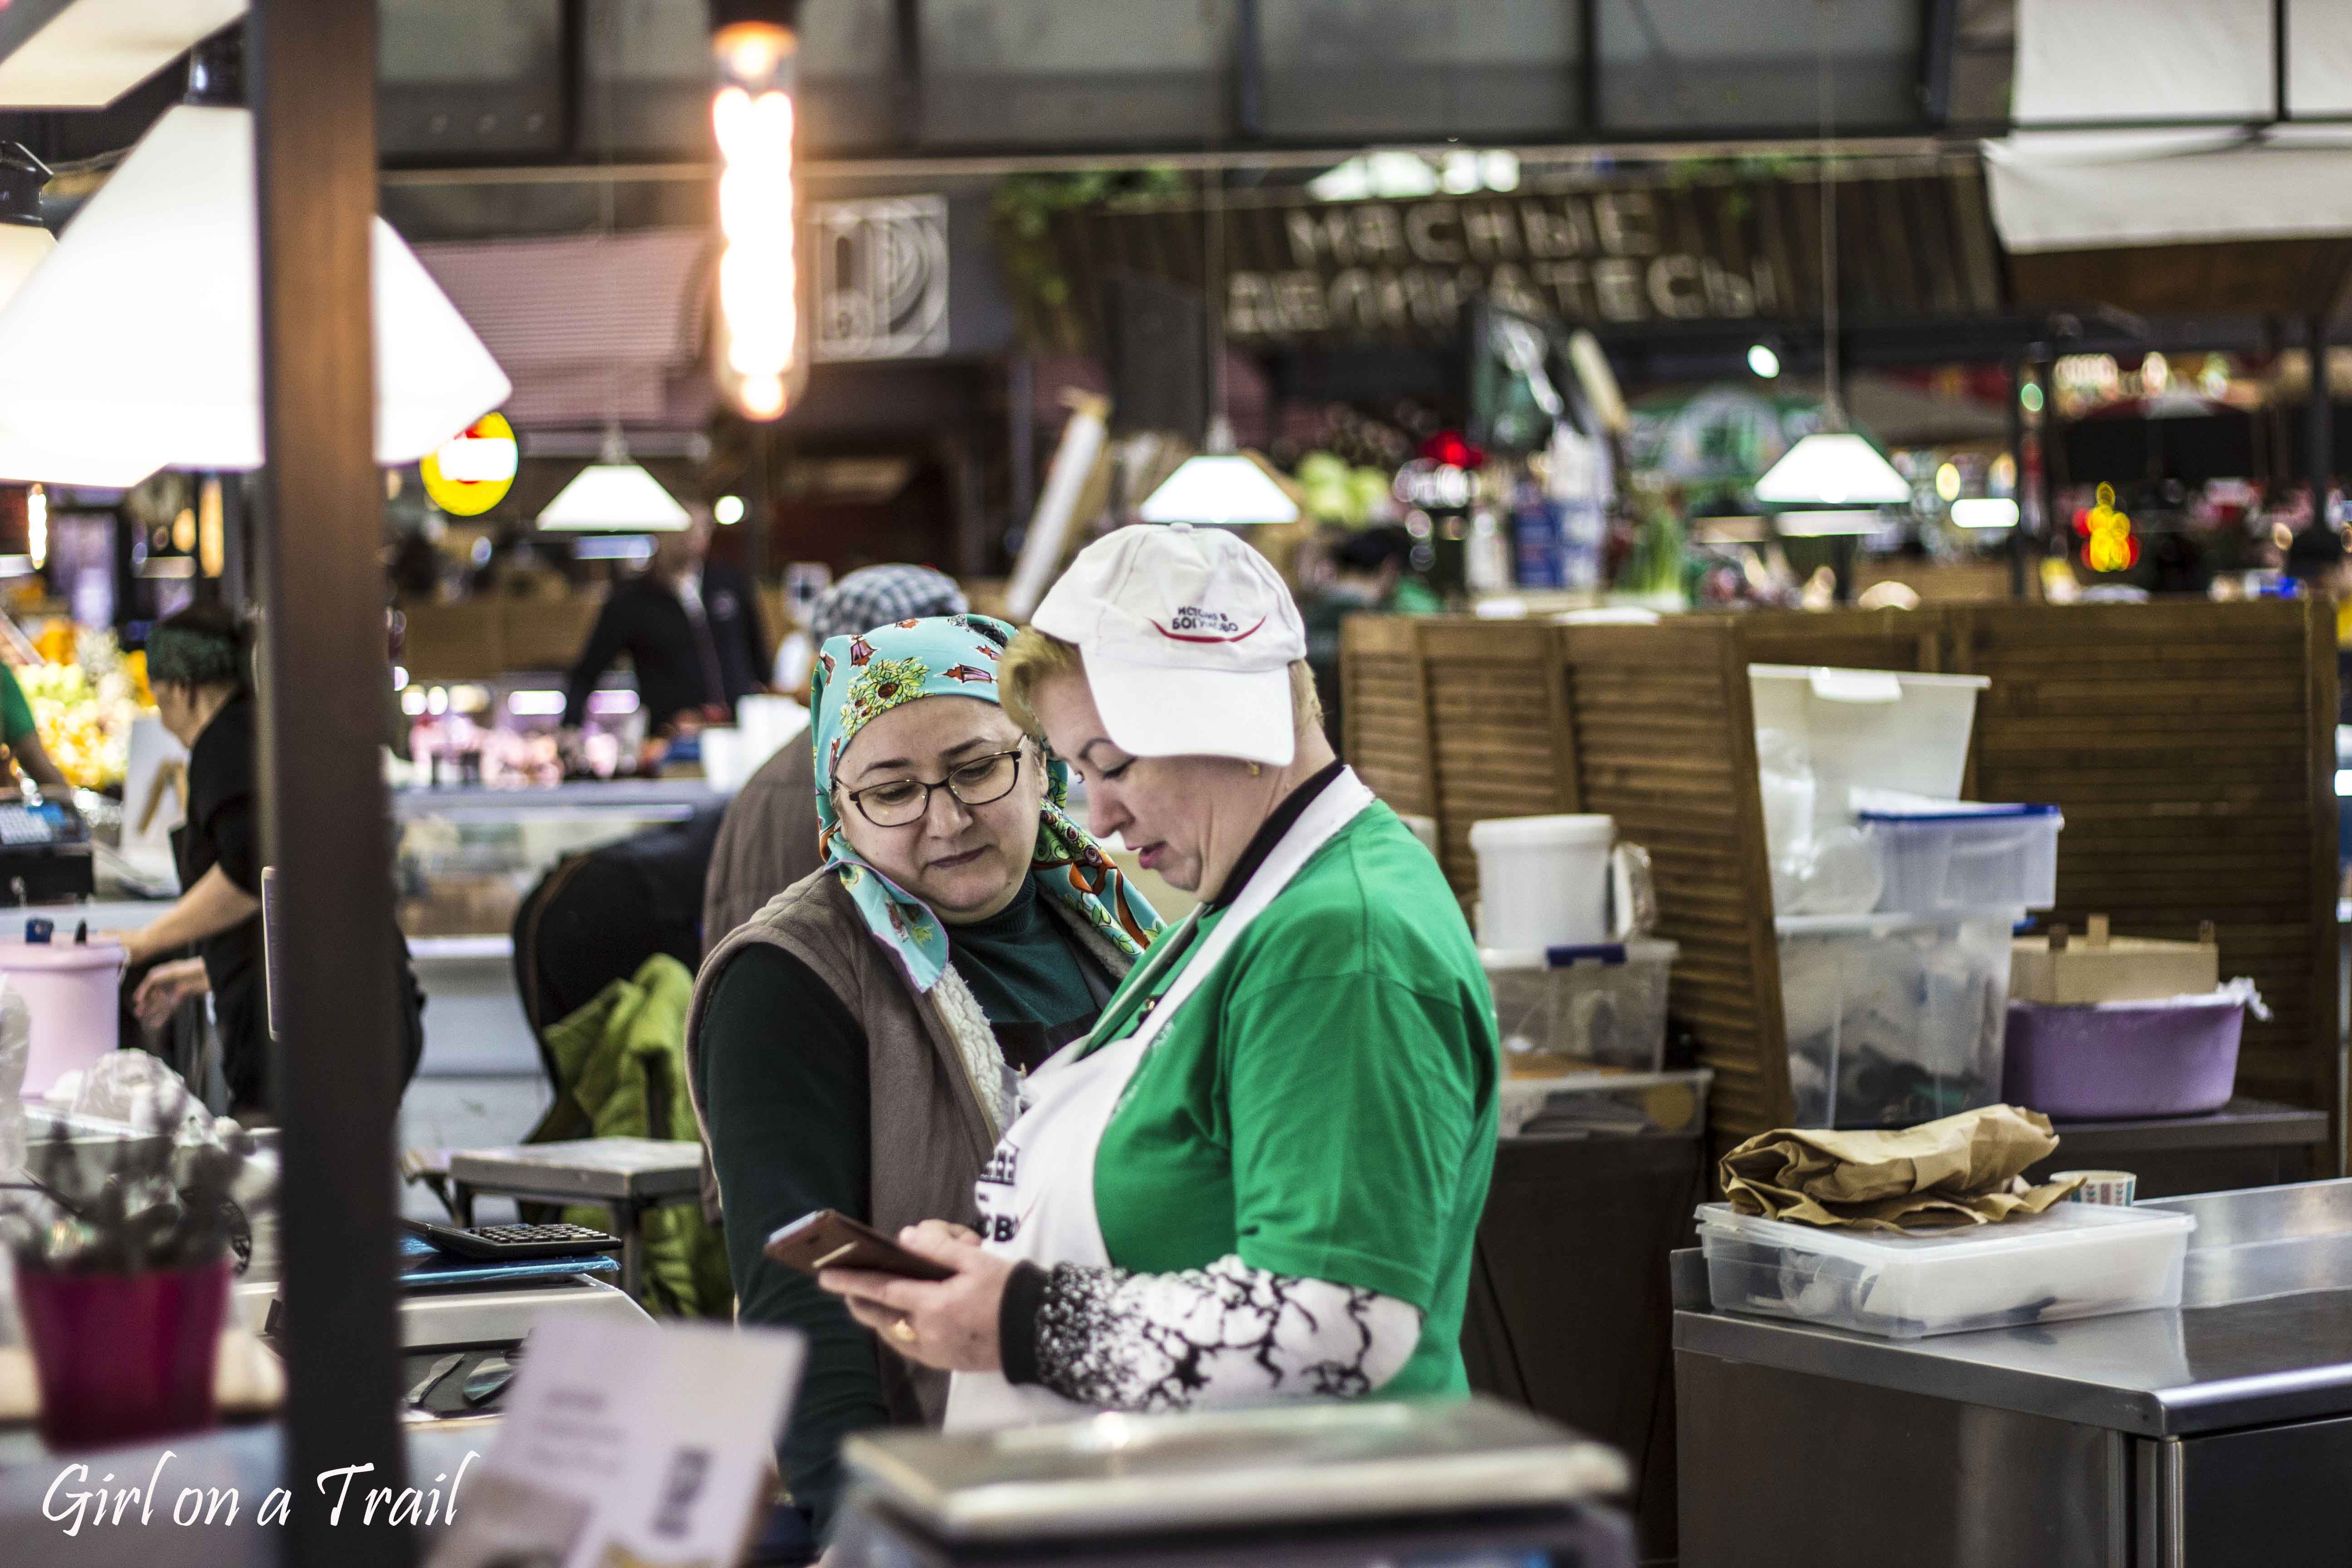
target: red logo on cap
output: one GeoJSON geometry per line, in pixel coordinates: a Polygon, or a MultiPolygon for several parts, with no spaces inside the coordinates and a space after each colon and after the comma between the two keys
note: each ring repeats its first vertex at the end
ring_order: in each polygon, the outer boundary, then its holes
{"type": "Polygon", "coordinates": [[[1200,606],[1180,606],[1173,617],[1174,626],[1162,625],[1155,620],[1151,624],[1165,637],[1177,641],[1203,644],[1234,643],[1244,640],[1264,626],[1267,617],[1264,617],[1245,629],[1240,629],[1238,621],[1223,613],[1200,606]]]}

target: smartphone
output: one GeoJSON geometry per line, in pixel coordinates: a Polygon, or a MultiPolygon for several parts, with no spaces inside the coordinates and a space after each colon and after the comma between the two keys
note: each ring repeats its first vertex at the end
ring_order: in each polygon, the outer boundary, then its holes
{"type": "Polygon", "coordinates": [[[774,1232],[763,1248],[770,1258],[813,1276],[825,1268],[851,1268],[928,1281],[944,1280],[953,1277],[953,1270],[911,1252],[873,1227],[827,1208],[814,1212],[774,1232]]]}

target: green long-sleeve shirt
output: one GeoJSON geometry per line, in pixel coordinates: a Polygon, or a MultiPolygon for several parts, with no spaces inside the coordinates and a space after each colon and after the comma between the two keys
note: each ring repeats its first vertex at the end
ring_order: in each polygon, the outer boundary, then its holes
{"type": "MultiPolygon", "coordinates": [[[[843,1436],[888,1421],[873,1338],[810,1279],[768,1259],[761,1249],[772,1231],[820,1207],[870,1220],[870,1129],[866,1042],[861,1023],[803,963],[779,947],[761,943],[740,949],[717,975],[702,1028],[699,1086],[714,1164],[725,1201],[725,1237],[740,1322],[796,1327],[810,1340],[805,1374],[778,1456],[780,1468],[822,1537],[829,1536],[838,1489],[838,1447],[843,1436]]],[[[1088,1027],[1112,984],[1092,958],[1083,958],[1060,921],[1044,907],[1032,876],[1009,908],[983,922],[949,926],[951,961],[993,1024],[1008,1061],[1024,1070],[1088,1027]]]]}

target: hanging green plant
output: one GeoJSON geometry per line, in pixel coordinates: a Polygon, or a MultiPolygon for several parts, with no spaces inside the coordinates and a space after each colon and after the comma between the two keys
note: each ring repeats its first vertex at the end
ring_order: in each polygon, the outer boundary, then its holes
{"type": "Polygon", "coordinates": [[[1086,344],[1085,322],[1054,234],[1055,219],[1064,213],[1095,205],[1114,209],[1159,205],[1182,199],[1189,188],[1185,177],[1173,168],[1144,168],[1008,175],[998,182],[991,199],[991,229],[1011,292],[1024,343],[1034,352],[1079,353],[1086,344]]]}

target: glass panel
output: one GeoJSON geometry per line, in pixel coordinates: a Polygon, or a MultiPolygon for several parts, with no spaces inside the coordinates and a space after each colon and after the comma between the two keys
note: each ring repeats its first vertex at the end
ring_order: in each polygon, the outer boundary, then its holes
{"type": "Polygon", "coordinates": [[[1423,138],[1570,132],[1580,117],[1579,0],[1482,0],[1476,5],[1432,5],[1421,0],[1265,0],[1261,12],[1266,132],[1285,139],[1371,136],[1423,138]]]}
{"type": "Polygon", "coordinates": [[[1224,111],[1215,65],[1225,58],[1230,7],[1175,3],[1117,5],[1099,0],[928,0],[923,8],[924,142],[939,144],[1202,141],[1224,111]]]}
{"type": "MultiPolygon", "coordinates": [[[[1816,40],[1822,37],[1817,0],[1744,0],[1731,6],[1712,0],[1598,0],[1603,122],[1610,130],[1663,132],[1776,130],[1802,134],[1819,127],[1816,40]]],[[[1921,122],[1919,50],[1923,29],[1921,0],[1837,0],[1826,26],[1838,131],[1842,133],[1917,127],[1921,122]]]]}
{"type": "Polygon", "coordinates": [[[559,58],[559,0],[381,0],[377,136],[383,154],[407,159],[445,157],[462,162],[495,155],[559,151],[562,131],[559,58]]]}

